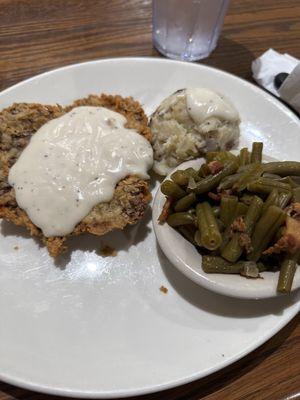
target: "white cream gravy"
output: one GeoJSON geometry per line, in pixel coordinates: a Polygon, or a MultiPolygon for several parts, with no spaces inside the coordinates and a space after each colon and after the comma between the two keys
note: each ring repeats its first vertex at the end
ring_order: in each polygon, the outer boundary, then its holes
{"type": "Polygon", "coordinates": [[[124,127],[127,121],[123,115],[102,107],[81,106],[73,109],[68,113],[45,124],[33,135],[28,145],[23,151],[17,161],[10,170],[9,177],[9,182],[14,188],[18,205],[26,212],[33,223],[40,228],[45,236],[62,236],[71,232],[74,228],[91,210],[98,203],[111,201],[116,184],[122,179],[129,175],[136,175],[145,179],[149,178],[147,171],[151,168],[153,161],[153,154],[151,145],[145,138],[132,129],[128,129],[124,127]]]}
{"type": "Polygon", "coordinates": [[[231,103],[225,98],[221,95],[208,89],[202,88],[188,88],[186,91],[187,109],[189,114],[194,121],[198,124],[203,123],[207,118],[215,117],[227,121],[235,121],[239,120],[239,115],[237,111],[231,103]]]}

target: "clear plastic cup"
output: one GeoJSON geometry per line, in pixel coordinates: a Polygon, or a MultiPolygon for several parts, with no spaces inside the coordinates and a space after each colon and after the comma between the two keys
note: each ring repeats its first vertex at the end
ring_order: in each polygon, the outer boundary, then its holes
{"type": "Polygon", "coordinates": [[[224,18],[229,4],[229,0],[153,0],[153,43],[157,50],[167,57],[189,61],[193,61],[205,58],[215,49],[223,24],[224,18]]]}

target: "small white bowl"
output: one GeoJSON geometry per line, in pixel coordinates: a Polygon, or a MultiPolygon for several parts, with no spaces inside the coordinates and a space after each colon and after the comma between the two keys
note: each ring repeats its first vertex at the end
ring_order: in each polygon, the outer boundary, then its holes
{"type": "MultiPolygon", "coordinates": [[[[276,290],[279,272],[265,272],[261,273],[262,279],[248,279],[239,275],[229,274],[206,274],[201,268],[202,258],[196,248],[174,229],[167,224],[159,224],[158,219],[165,201],[165,197],[158,188],[153,204],[153,224],[156,237],[161,248],[164,253],[174,266],[186,276],[198,284],[212,291],[225,295],[238,298],[257,299],[274,297],[278,295],[276,290]]],[[[177,167],[173,172],[177,169],[185,169],[189,167],[198,167],[204,162],[203,158],[186,162],[177,167]]],[[[300,269],[298,266],[294,279],[292,291],[300,287],[300,269]]],[[[170,179],[169,175],[166,179],[170,179]]]]}

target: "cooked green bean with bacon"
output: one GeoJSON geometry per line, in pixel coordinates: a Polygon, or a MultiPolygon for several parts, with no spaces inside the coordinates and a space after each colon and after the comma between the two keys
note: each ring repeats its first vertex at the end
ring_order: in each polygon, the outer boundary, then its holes
{"type": "Polygon", "coordinates": [[[225,151],[207,153],[203,164],[199,168],[177,169],[161,186],[161,191],[166,197],[166,202],[159,220],[160,223],[167,223],[196,247],[202,256],[202,268],[205,273],[239,274],[244,277],[253,279],[261,277],[261,272],[280,270],[277,291],[284,293],[290,292],[300,256],[300,161],[263,162],[263,142],[253,142],[251,150],[242,147],[238,155],[225,151]]]}

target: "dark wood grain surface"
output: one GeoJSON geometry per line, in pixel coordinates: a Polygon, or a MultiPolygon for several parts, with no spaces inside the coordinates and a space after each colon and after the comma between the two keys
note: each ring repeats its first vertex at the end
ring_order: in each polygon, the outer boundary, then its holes
{"type": "MultiPolygon", "coordinates": [[[[159,56],[151,43],[151,0],[0,0],[0,90],[4,89],[17,82],[34,75],[53,68],[73,63],[105,57],[130,56],[159,56]]],[[[187,385],[164,392],[143,397],[148,400],[196,400],[200,399],[213,400],[290,400],[300,399],[300,320],[298,316],[287,326],[267,343],[237,363],[211,376],[187,385]]],[[[270,47],[282,52],[287,52],[300,59],[300,0],[232,0],[225,24],[217,49],[204,63],[233,73],[251,81],[251,60],[270,47]]],[[[52,399],[54,398],[31,392],[5,384],[0,384],[0,400],[17,399],[52,399]]]]}

